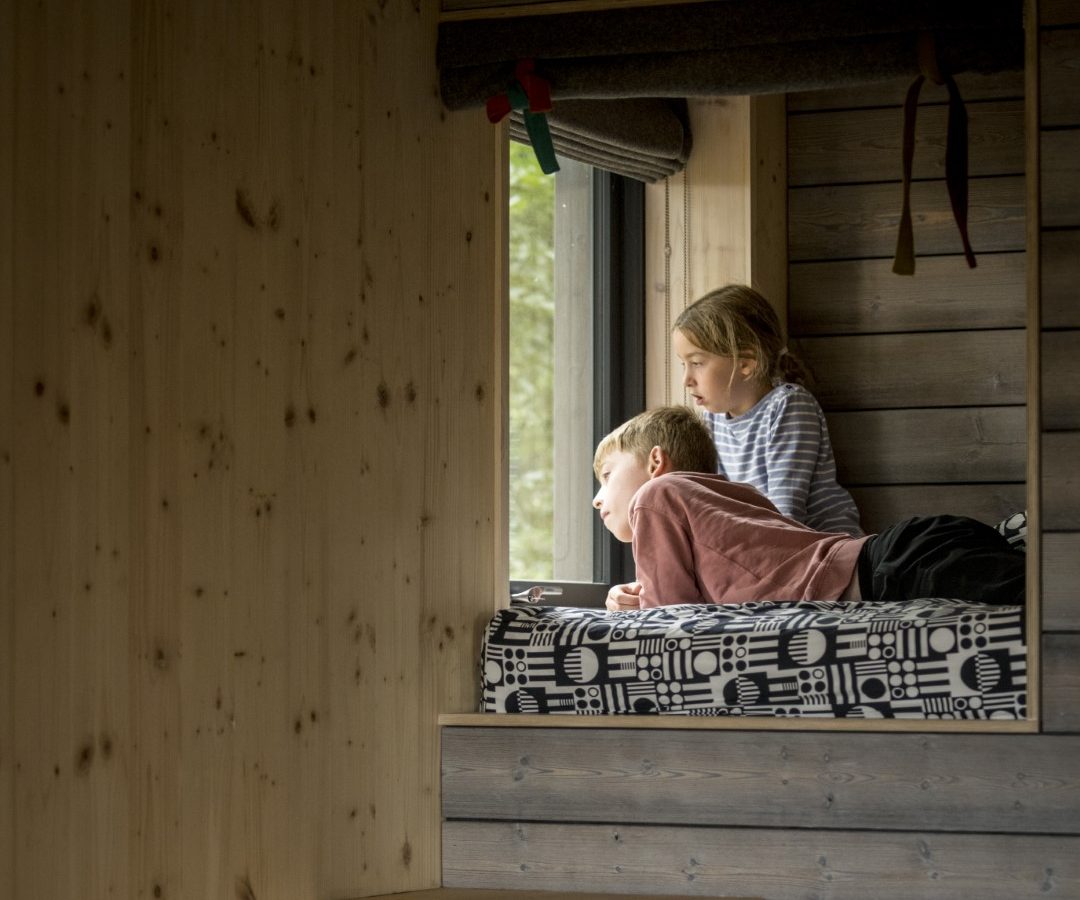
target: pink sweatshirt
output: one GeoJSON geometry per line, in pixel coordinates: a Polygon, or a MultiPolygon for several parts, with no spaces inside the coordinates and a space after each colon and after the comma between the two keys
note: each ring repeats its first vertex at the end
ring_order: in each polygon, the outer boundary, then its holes
{"type": "Polygon", "coordinates": [[[637,491],[630,503],[629,519],[633,532],[632,546],[638,580],[643,586],[640,596],[642,608],[679,603],[737,603],[760,600],[838,600],[852,580],[860,551],[867,538],[815,531],[780,514],[769,500],[750,485],[731,482],[718,475],[678,472],[653,478],[637,491]]]}

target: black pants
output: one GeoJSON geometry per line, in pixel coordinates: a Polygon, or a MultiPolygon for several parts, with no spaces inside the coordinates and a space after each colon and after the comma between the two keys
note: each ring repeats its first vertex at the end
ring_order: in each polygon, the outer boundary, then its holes
{"type": "Polygon", "coordinates": [[[969,518],[954,516],[911,517],[871,537],[862,548],[858,561],[859,588],[864,600],[887,602],[923,598],[955,599],[1001,605],[1023,605],[1025,598],[1025,554],[1013,549],[993,527],[969,518]]]}

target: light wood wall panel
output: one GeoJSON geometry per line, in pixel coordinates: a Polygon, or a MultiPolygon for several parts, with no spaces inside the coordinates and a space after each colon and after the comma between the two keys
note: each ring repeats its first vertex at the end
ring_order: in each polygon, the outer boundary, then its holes
{"type": "Polygon", "coordinates": [[[841,338],[803,338],[793,342],[793,349],[806,361],[814,376],[813,391],[826,410],[982,405],[1022,404],[1025,399],[1024,333],[1018,330],[984,331],[846,336],[841,338]]]}
{"type": "Polygon", "coordinates": [[[919,832],[874,832],[551,824],[530,822],[480,823],[447,823],[445,883],[456,887],[602,891],[626,897],[644,891],[697,896],[763,896],[775,900],[804,900],[808,897],[827,897],[831,900],[909,900],[913,897],[933,897],[937,900],[1014,900],[1074,896],[1080,889],[1080,838],[919,832]]]}
{"type": "Polygon", "coordinates": [[[689,109],[695,148],[685,172],[646,188],[645,261],[646,295],[646,406],[685,401],[678,361],[670,351],[669,325],[685,307],[708,291],[730,283],[749,283],[762,292],[777,309],[783,321],[786,317],[784,298],[787,292],[786,247],[786,193],[785,116],[783,96],[690,98],[689,109]]]}
{"type": "Polygon", "coordinates": [[[502,135],[479,114],[446,114],[433,90],[437,8],[428,5],[259,2],[242,8],[209,3],[77,4],[8,4],[0,15],[0,73],[4,78],[0,175],[11,188],[0,200],[0,415],[0,617],[10,652],[0,667],[0,763],[0,800],[13,798],[14,815],[0,817],[1,894],[14,897],[341,897],[433,887],[440,872],[436,714],[474,706],[478,619],[490,614],[505,586],[501,509],[505,324],[501,312],[502,135]]]}
{"type": "Polygon", "coordinates": [[[1019,252],[982,255],[975,270],[969,270],[963,260],[953,256],[921,258],[913,276],[901,278],[892,273],[892,259],[868,259],[797,263],[791,265],[789,276],[789,319],[792,332],[800,335],[930,331],[1025,327],[1024,287],[1026,254],[1019,252]]]}
{"type": "Polygon", "coordinates": [[[15,10],[13,104],[11,178],[4,202],[14,230],[11,252],[11,354],[3,358],[11,384],[12,570],[12,674],[15,770],[13,896],[107,895],[111,885],[128,884],[135,867],[124,837],[134,831],[134,772],[130,624],[130,409],[125,400],[129,359],[127,303],[130,272],[127,183],[117,175],[129,164],[127,65],[128,22],[102,3],[81,7],[78,18],[61,8],[23,5],[15,10]]]}
{"type": "MultiPolygon", "coordinates": [[[[13,686],[15,641],[14,618],[14,483],[12,463],[13,429],[13,375],[10,363],[0,362],[0,811],[0,856],[5,862],[0,868],[0,896],[14,897],[15,887],[14,859],[15,849],[14,804],[15,795],[14,722],[13,686]]],[[[15,225],[11,200],[0,196],[0,361],[10,360],[14,352],[14,298],[13,294],[15,225]]],[[[11,85],[14,80],[14,4],[0,5],[0,83],[11,85]]],[[[14,90],[0,91],[0,134],[14,134],[14,90]]],[[[12,140],[0,140],[0,183],[13,185],[14,148],[12,140]]]]}

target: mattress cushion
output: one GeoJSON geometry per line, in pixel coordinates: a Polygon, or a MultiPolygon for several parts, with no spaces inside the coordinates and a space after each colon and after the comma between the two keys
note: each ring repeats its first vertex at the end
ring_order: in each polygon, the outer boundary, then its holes
{"type": "Polygon", "coordinates": [[[1025,609],[937,599],[921,599],[898,603],[826,602],[760,602],[730,605],[682,604],[628,612],[525,604],[498,611],[484,633],[481,663],[482,711],[502,713],[716,715],[741,716],[957,719],[1026,718],[1025,609]]]}

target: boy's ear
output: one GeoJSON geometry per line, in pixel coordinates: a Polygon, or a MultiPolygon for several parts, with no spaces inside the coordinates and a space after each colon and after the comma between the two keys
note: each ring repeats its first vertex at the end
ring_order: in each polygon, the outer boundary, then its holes
{"type": "Polygon", "coordinates": [[[648,453],[647,468],[650,479],[674,471],[670,457],[659,445],[654,445],[648,453]]]}

